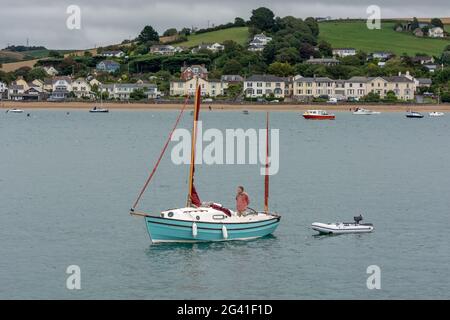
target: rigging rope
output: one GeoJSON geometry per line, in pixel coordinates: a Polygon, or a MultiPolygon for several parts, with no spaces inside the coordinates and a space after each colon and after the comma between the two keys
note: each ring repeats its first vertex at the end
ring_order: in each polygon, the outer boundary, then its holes
{"type": "Polygon", "coordinates": [[[138,204],[141,198],[148,186],[155,173],[170,142],[173,134],[179,123],[187,104],[189,97],[190,96],[186,96],[183,106],[176,120],[175,124],[170,133],[167,140],[157,161],[156,164],[151,172],[144,185],[138,196],[131,209],[131,211],[135,211],[134,210],[138,204]]]}

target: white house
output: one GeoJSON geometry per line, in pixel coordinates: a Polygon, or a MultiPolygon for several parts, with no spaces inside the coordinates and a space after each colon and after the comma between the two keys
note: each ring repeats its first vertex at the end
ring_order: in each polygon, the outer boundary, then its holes
{"type": "Polygon", "coordinates": [[[220,80],[199,78],[199,76],[195,76],[189,79],[183,80],[183,79],[172,81],[170,83],[170,96],[191,96],[195,95],[196,87],[198,84],[201,89],[201,96],[215,97],[217,96],[224,95],[225,90],[228,88],[228,83],[220,80]]]}
{"type": "Polygon", "coordinates": [[[352,56],[356,55],[356,49],[354,48],[336,48],[332,50],[333,54],[333,56],[344,57],[348,56],[352,56]]]}
{"type": "Polygon", "coordinates": [[[444,30],[440,27],[435,27],[430,29],[429,29],[428,33],[429,37],[438,38],[443,38],[444,36],[444,30]]]}
{"type": "Polygon", "coordinates": [[[58,72],[53,66],[48,66],[50,67],[43,67],[43,68],[48,75],[51,76],[55,76],[59,73],[58,72]]]}
{"type": "Polygon", "coordinates": [[[154,45],[150,47],[150,53],[154,54],[165,55],[173,55],[176,53],[178,53],[184,51],[184,49],[183,48],[178,46],[176,47],[169,45],[154,45]]]}
{"type": "Polygon", "coordinates": [[[287,95],[289,95],[289,88],[288,79],[271,75],[254,75],[244,80],[244,88],[243,88],[245,96],[249,98],[256,98],[273,96],[277,98],[283,98],[287,95]]]}
{"type": "Polygon", "coordinates": [[[52,91],[51,95],[48,100],[53,101],[63,100],[69,97],[70,92],[74,91],[73,90],[72,85],[72,80],[70,77],[66,76],[62,76],[58,77],[55,77],[52,82],[52,91]]]}
{"type": "Polygon", "coordinates": [[[125,100],[129,100],[133,92],[137,90],[142,90],[148,99],[153,99],[157,98],[161,96],[161,92],[159,92],[157,87],[155,84],[143,83],[117,83],[113,84],[106,84],[101,86],[101,92],[107,92],[110,99],[125,100]]]}
{"type": "Polygon", "coordinates": [[[103,51],[100,55],[104,57],[113,57],[120,58],[126,55],[125,54],[123,51],[119,50],[111,50],[109,51],[103,51]]]}
{"type": "Polygon", "coordinates": [[[92,98],[93,96],[92,92],[91,91],[91,87],[90,83],[83,78],[78,78],[72,82],[72,88],[73,92],[77,98],[92,98]]]}
{"type": "Polygon", "coordinates": [[[204,43],[206,44],[201,44],[197,47],[192,49],[191,51],[192,53],[196,53],[200,50],[208,50],[215,53],[216,52],[223,51],[225,47],[222,44],[218,43],[204,43]]]}
{"type": "Polygon", "coordinates": [[[269,37],[267,36],[263,33],[259,34],[256,34],[253,39],[253,41],[257,40],[264,45],[267,45],[271,40],[272,42],[272,37],[269,37]]]}
{"type": "Polygon", "coordinates": [[[263,33],[259,34],[256,34],[253,39],[249,44],[248,50],[251,51],[263,51],[266,45],[271,41],[272,41],[272,38],[267,36],[263,33]]]}

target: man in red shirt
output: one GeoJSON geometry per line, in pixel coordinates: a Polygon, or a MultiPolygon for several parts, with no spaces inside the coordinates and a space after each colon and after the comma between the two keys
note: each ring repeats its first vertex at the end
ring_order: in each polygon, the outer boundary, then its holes
{"type": "Polygon", "coordinates": [[[236,201],[236,207],[238,215],[238,216],[242,216],[245,212],[250,202],[248,194],[245,192],[244,191],[244,187],[242,186],[238,186],[237,190],[236,201]]]}

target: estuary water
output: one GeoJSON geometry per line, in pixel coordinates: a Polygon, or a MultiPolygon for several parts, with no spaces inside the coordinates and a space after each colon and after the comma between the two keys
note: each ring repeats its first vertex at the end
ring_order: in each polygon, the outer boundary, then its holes
{"type": "MultiPolygon", "coordinates": [[[[175,111],[113,111],[108,114],[90,114],[86,111],[32,110],[30,115],[0,113],[0,299],[377,299],[450,298],[450,232],[450,115],[440,118],[408,119],[401,113],[386,113],[370,116],[357,116],[339,112],[335,121],[306,121],[296,112],[271,112],[271,127],[280,129],[280,165],[278,174],[271,177],[270,208],[282,215],[281,225],[271,237],[246,242],[152,245],[142,219],[129,216],[128,211],[160,152],[177,115],[175,111]],[[309,225],[313,222],[351,221],[359,213],[376,226],[372,234],[330,236],[315,236],[309,225]],[[66,289],[67,268],[75,264],[81,269],[81,290],[66,289]],[[367,267],[377,265],[381,272],[381,289],[369,290],[367,286],[367,267]]],[[[252,207],[263,208],[263,178],[259,173],[260,165],[202,165],[197,167],[196,186],[202,200],[212,200],[234,208],[235,186],[243,184],[250,196],[252,207]]],[[[169,149],[140,206],[144,210],[154,212],[184,205],[186,197],[187,166],[172,164],[169,149]]],[[[265,112],[251,112],[248,116],[239,112],[203,111],[203,128],[265,128],[265,112]]],[[[187,111],[179,126],[190,129],[192,118],[187,111]]]]}

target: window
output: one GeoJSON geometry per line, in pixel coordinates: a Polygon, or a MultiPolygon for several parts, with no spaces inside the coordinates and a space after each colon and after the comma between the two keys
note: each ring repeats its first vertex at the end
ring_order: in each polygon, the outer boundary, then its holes
{"type": "Polygon", "coordinates": [[[260,82],[258,82],[257,85],[257,87],[261,87],[264,85],[260,82]]]}
{"type": "Polygon", "coordinates": [[[252,87],[252,83],[250,82],[248,82],[247,85],[247,87],[252,87]]]}
{"type": "Polygon", "coordinates": [[[265,86],[267,87],[271,87],[271,83],[270,82],[266,82],[265,86]]]}
{"type": "Polygon", "coordinates": [[[281,87],[281,83],[276,83],[276,87],[281,87]]]}
{"type": "Polygon", "coordinates": [[[262,94],[262,89],[257,89],[257,94],[262,94]]]}

